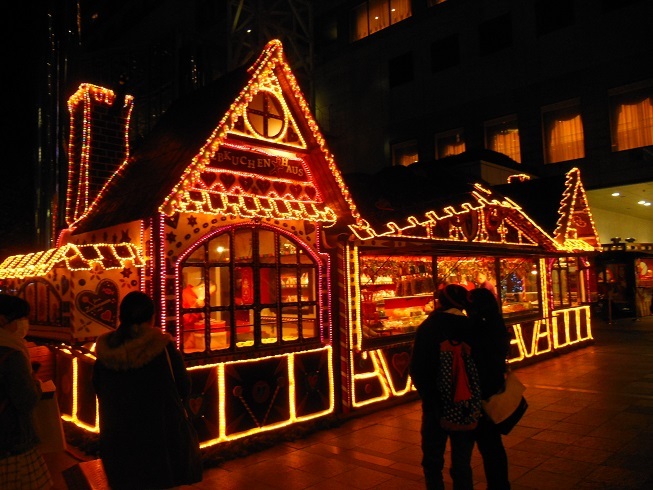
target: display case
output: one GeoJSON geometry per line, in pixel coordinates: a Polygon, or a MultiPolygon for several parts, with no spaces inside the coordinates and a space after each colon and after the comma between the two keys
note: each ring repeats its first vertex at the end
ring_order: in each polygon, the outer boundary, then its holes
{"type": "Polygon", "coordinates": [[[413,333],[434,307],[433,292],[432,260],[428,257],[397,256],[393,257],[383,256],[362,256],[361,261],[362,269],[361,280],[361,311],[363,327],[363,338],[368,339],[413,333]]]}
{"type": "Polygon", "coordinates": [[[499,258],[501,308],[505,319],[507,320],[541,314],[541,287],[540,283],[541,273],[538,259],[534,258],[499,258]]]}

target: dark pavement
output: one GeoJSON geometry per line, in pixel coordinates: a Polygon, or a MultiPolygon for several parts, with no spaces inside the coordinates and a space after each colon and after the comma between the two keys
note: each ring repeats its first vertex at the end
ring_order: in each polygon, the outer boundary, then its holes
{"type": "MultiPolygon", "coordinates": [[[[518,376],[527,387],[528,412],[513,432],[504,438],[510,465],[510,477],[513,489],[653,489],[653,315],[641,320],[623,319],[610,324],[594,320],[594,344],[538,363],[515,369],[518,376]]],[[[339,427],[314,433],[303,439],[281,443],[271,448],[229,461],[205,471],[204,482],[184,489],[400,489],[425,488],[420,465],[420,401],[412,401],[367,415],[347,420],[339,427]]],[[[66,489],[60,472],[77,461],[71,457],[51,458],[58,488],[66,489]]],[[[472,460],[476,488],[485,488],[484,472],[476,448],[472,460]]],[[[449,489],[452,484],[445,473],[449,489]]]]}

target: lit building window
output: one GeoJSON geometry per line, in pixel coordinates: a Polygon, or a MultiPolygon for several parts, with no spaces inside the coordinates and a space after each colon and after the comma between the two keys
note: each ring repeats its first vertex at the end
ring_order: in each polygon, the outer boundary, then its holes
{"type": "Polygon", "coordinates": [[[351,22],[352,41],[356,41],[409,17],[412,15],[411,4],[411,0],[369,0],[352,9],[351,22]]]}
{"type": "Polygon", "coordinates": [[[445,157],[459,154],[465,152],[465,143],[462,130],[459,129],[450,131],[442,133],[436,134],[435,143],[436,159],[440,159],[445,157]]]}
{"type": "Polygon", "coordinates": [[[428,0],[428,6],[430,7],[444,3],[447,0],[428,0]]]}
{"type": "Polygon", "coordinates": [[[579,104],[573,103],[543,110],[543,120],[545,151],[545,163],[554,163],[582,158],[585,156],[583,127],[579,104]]]}
{"type": "Polygon", "coordinates": [[[486,148],[503,154],[509,157],[516,162],[521,163],[520,142],[516,116],[485,122],[485,134],[486,148]]]}
{"type": "Polygon", "coordinates": [[[392,145],[392,161],[393,165],[407,166],[418,161],[418,151],[417,140],[411,140],[392,145]]]}
{"type": "Polygon", "coordinates": [[[286,346],[296,349],[307,343],[319,342],[318,282],[319,266],[315,259],[300,243],[276,230],[257,226],[244,226],[230,229],[204,242],[182,261],[180,273],[180,324],[183,352],[188,353],[215,351],[228,353],[236,350],[286,346]]]}
{"type": "Polygon", "coordinates": [[[612,147],[613,151],[619,151],[653,145],[653,87],[649,87],[643,90],[622,93],[611,96],[610,103],[611,117],[612,147]]]}

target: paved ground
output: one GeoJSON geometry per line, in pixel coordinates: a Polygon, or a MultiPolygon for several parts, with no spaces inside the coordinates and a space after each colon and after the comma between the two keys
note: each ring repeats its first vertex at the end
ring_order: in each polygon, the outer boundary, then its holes
{"type": "MultiPolygon", "coordinates": [[[[610,325],[596,321],[594,328],[595,344],[533,365],[517,369],[518,375],[527,387],[528,412],[512,433],[504,438],[508,453],[513,489],[653,489],[653,316],[640,321],[620,320],[610,325]]],[[[341,489],[424,489],[420,464],[420,406],[418,400],[347,421],[337,428],[315,433],[302,440],[281,443],[269,449],[223,463],[219,467],[206,470],[203,483],[185,489],[341,489]]],[[[51,459],[59,490],[66,487],[60,472],[77,461],[71,457],[51,459]]],[[[475,450],[472,461],[477,489],[486,487],[479,453],[475,450]]]]}

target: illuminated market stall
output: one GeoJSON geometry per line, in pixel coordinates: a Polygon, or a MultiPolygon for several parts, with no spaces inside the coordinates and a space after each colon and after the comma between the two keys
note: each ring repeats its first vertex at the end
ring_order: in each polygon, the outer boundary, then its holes
{"type": "Polygon", "coordinates": [[[431,172],[422,164],[390,169],[375,176],[342,176],[284,57],[281,42],[271,41],[251,67],[240,69],[172,105],[150,134],[132,151],[129,147],[129,125],[133,99],[95,85],[83,84],[70,99],[69,182],[65,215],[68,228],[60,232],[57,246],[47,251],[10,257],[0,264],[0,279],[7,291],[24,297],[31,303],[30,338],[50,347],[63,418],[92,433],[98,430],[96,400],[91,384],[95,337],[117,326],[118,304],[129,291],[142,290],[158,301],[158,324],[174,336],[192,376],[191,413],[204,447],[351,411],[414,392],[407,371],[413,331],[434,306],[434,292],[446,282],[494,288],[513,333],[512,363],[592,340],[589,305],[594,284],[589,259],[596,247],[596,236],[578,170],[570,170],[556,197],[539,207],[554,208],[554,228],[546,229],[526,211],[524,202],[508,196],[539,181],[517,178],[504,189],[431,172]]]}
{"type": "Polygon", "coordinates": [[[449,283],[456,283],[468,288],[485,287],[495,292],[512,333],[510,363],[525,362],[545,354],[570,348],[592,340],[590,305],[596,298],[596,276],[593,265],[598,239],[578,170],[573,168],[564,179],[530,179],[523,175],[515,175],[509,184],[493,186],[468,181],[458,168],[447,168],[430,163],[385,169],[374,176],[346,176],[348,187],[362,217],[350,229],[350,239],[341,245],[342,283],[348,285],[342,294],[350,308],[343,310],[341,349],[348,353],[347,364],[342,368],[343,406],[356,408],[406,394],[412,389],[407,369],[413,332],[433,308],[438,289],[449,283]],[[537,214],[541,221],[532,220],[537,214]]]}
{"type": "Polygon", "coordinates": [[[333,414],[336,409],[332,338],[331,262],[322,240],[323,229],[353,218],[342,179],[283,55],[281,43],[272,40],[251,67],[241,69],[173,105],[139,147],[130,152],[128,134],[133,99],[90,84],[81,85],[69,101],[71,123],[66,221],[69,227],[61,233],[56,249],[9,258],[0,267],[0,277],[8,290],[26,298],[33,306],[30,337],[56,340],[56,382],[63,417],[90,431],[98,431],[96,404],[91,384],[94,338],[116,326],[119,302],[130,290],[144,290],[158,302],[158,324],[174,335],[190,369],[194,390],[190,405],[203,447],[333,414]]]}

